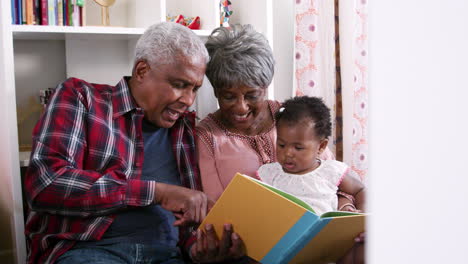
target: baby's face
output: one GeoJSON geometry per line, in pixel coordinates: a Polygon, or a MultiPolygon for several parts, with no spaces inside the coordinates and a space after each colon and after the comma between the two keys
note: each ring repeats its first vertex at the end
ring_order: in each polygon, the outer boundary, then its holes
{"type": "Polygon", "coordinates": [[[315,134],[313,122],[309,120],[295,124],[290,124],[287,122],[279,120],[281,121],[277,124],[277,159],[285,172],[293,174],[304,174],[314,170],[320,165],[317,159],[322,148],[324,148],[323,143],[324,139],[319,139],[315,134]]]}

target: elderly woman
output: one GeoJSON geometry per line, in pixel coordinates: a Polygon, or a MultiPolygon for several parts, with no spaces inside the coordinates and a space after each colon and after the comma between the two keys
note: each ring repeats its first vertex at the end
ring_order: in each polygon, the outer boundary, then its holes
{"type": "MultiPolygon", "coordinates": [[[[256,178],[256,172],[261,165],[276,161],[276,132],[274,114],[279,110],[281,103],[266,99],[268,87],[272,80],[274,73],[274,60],[272,51],[265,37],[248,25],[235,25],[231,28],[216,28],[209,37],[206,45],[210,58],[206,71],[206,75],[214,88],[214,93],[218,101],[219,109],[202,120],[197,127],[197,146],[203,191],[212,199],[217,200],[237,171],[256,178]]],[[[338,200],[339,207],[350,201],[353,197],[343,193],[338,200]]],[[[351,250],[339,263],[353,263],[355,257],[351,250]]],[[[335,158],[328,147],[321,155],[321,159],[335,158]]],[[[356,241],[363,241],[361,235],[356,241]]]]}
{"type": "MultiPolygon", "coordinates": [[[[280,107],[281,103],[266,99],[268,87],[274,76],[274,60],[272,51],[265,37],[248,25],[235,25],[231,28],[216,28],[205,43],[211,58],[207,66],[206,74],[212,85],[219,104],[219,109],[202,120],[198,126],[198,142],[199,161],[203,190],[210,198],[217,200],[237,171],[238,172],[254,177],[258,168],[264,164],[276,161],[276,132],[274,114],[280,107]]],[[[326,159],[332,158],[333,154],[327,149],[322,158],[326,159]]]]}

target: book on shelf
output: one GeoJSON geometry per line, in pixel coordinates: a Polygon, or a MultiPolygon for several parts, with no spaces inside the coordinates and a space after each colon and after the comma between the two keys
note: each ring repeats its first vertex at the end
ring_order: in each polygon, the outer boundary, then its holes
{"type": "Polygon", "coordinates": [[[354,244],[354,238],[365,230],[365,214],[346,212],[329,212],[318,216],[308,204],[290,194],[284,192],[250,177],[237,173],[199,227],[203,229],[206,224],[212,224],[218,236],[221,237],[224,223],[231,223],[235,232],[239,234],[245,245],[247,255],[260,262],[272,264],[279,263],[327,263],[336,261],[346,253],[354,244]]]}
{"type": "Polygon", "coordinates": [[[12,24],[42,25],[65,26],[85,26],[86,22],[85,20],[86,4],[84,0],[11,0],[11,6],[12,24]]]}
{"type": "Polygon", "coordinates": [[[41,25],[41,8],[40,4],[41,0],[34,0],[33,6],[34,10],[33,9],[34,21],[33,25],[41,25]]]}
{"type": "Polygon", "coordinates": [[[15,0],[15,6],[17,9],[17,16],[16,20],[17,24],[22,24],[22,1],[20,0],[15,0]]]}
{"type": "Polygon", "coordinates": [[[34,10],[33,0],[26,0],[26,24],[31,25],[33,25],[34,18],[34,14],[33,10],[34,10]]]}
{"type": "Polygon", "coordinates": [[[27,0],[19,0],[21,1],[22,9],[21,7],[22,15],[22,24],[27,24],[27,20],[26,3],[27,0]]]}
{"type": "Polygon", "coordinates": [[[57,13],[58,17],[57,24],[59,26],[64,26],[63,11],[63,0],[58,0],[57,3],[57,13]]]}
{"type": "Polygon", "coordinates": [[[47,2],[48,8],[48,25],[56,25],[56,21],[55,8],[56,10],[55,0],[48,0],[48,4],[47,2]]]}
{"type": "Polygon", "coordinates": [[[16,20],[17,18],[16,19],[17,15],[16,13],[17,11],[17,7],[15,5],[15,0],[11,0],[11,12],[12,24],[17,24],[16,20]]]}
{"type": "Polygon", "coordinates": [[[41,25],[48,25],[48,0],[40,0],[41,2],[40,1],[41,19],[41,25]]]}

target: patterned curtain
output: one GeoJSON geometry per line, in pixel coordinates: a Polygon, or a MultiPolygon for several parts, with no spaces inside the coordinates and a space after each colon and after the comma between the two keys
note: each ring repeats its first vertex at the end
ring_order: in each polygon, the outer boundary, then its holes
{"type": "Polygon", "coordinates": [[[332,1],[312,0],[295,0],[295,74],[294,95],[306,95],[322,97],[332,111],[333,125],[333,135],[329,146],[335,153],[338,160],[342,160],[346,155],[352,158],[347,162],[357,172],[364,181],[367,171],[367,155],[368,151],[367,144],[367,42],[367,0],[354,0],[352,21],[341,21],[339,15],[339,0],[332,1]],[[352,29],[353,43],[343,43],[339,36],[340,28],[340,20],[343,25],[353,25],[347,27],[352,29]],[[352,45],[352,63],[342,64],[343,60],[340,57],[340,46],[352,45]],[[343,128],[343,111],[352,111],[352,124],[352,128],[343,128]],[[354,75],[353,84],[343,85],[341,77],[342,71],[350,72],[354,75]],[[351,98],[343,98],[342,87],[353,90],[351,98]],[[343,133],[352,133],[351,142],[343,142],[343,133]],[[343,153],[343,144],[350,145],[350,153],[343,153]],[[344,104],[354,106],[343,109],[344,104]]]}
{"type": "Polygon", "coordinates": [[[367,0],[356,0],[355,4],[354,21],[355,23],[353,35],[354,35],[353,51],[354,91],[353,127],[352,154],[352,166],[354,170],[358,172],[362,180],[365,180],[368,168],[368,147],[367,136],[368,104],[367,57],[368,53],[367,24],[367,0]]]}
{"type": "MultiPolygon", "coordinates": [[[[334,7],[333,1],[311,0],[295,0],[295,73],[294,96],[307,95],[321,97],[332,111],[332,122],[333,135],[328,146],[335,154],[340,153],[341,148],[336,136],[337,122],[336,99],[335,62],[334,7]]],[[[337,159],[342,160],[342,157],[337,156],[337,159]]]]}

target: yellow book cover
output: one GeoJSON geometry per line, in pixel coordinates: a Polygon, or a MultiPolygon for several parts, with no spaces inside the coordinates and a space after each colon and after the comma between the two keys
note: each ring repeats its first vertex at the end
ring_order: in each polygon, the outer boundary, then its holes
{"type": "Polygon", "coordinates": [[[235,232],[239,234],[244,242],[247,255],[262,263],[327,263],[335,261],[353,246],[355,237],[365,229],[365,215],[346,212],[330,212],[317,217],[312,208],[304,202],[293,196],[252,178],[238,173],[229,184],[200,226],[201,229],[207,224],[213,224],[217,235],[221,236],[224,223],[232,223],[235,232]]]}

